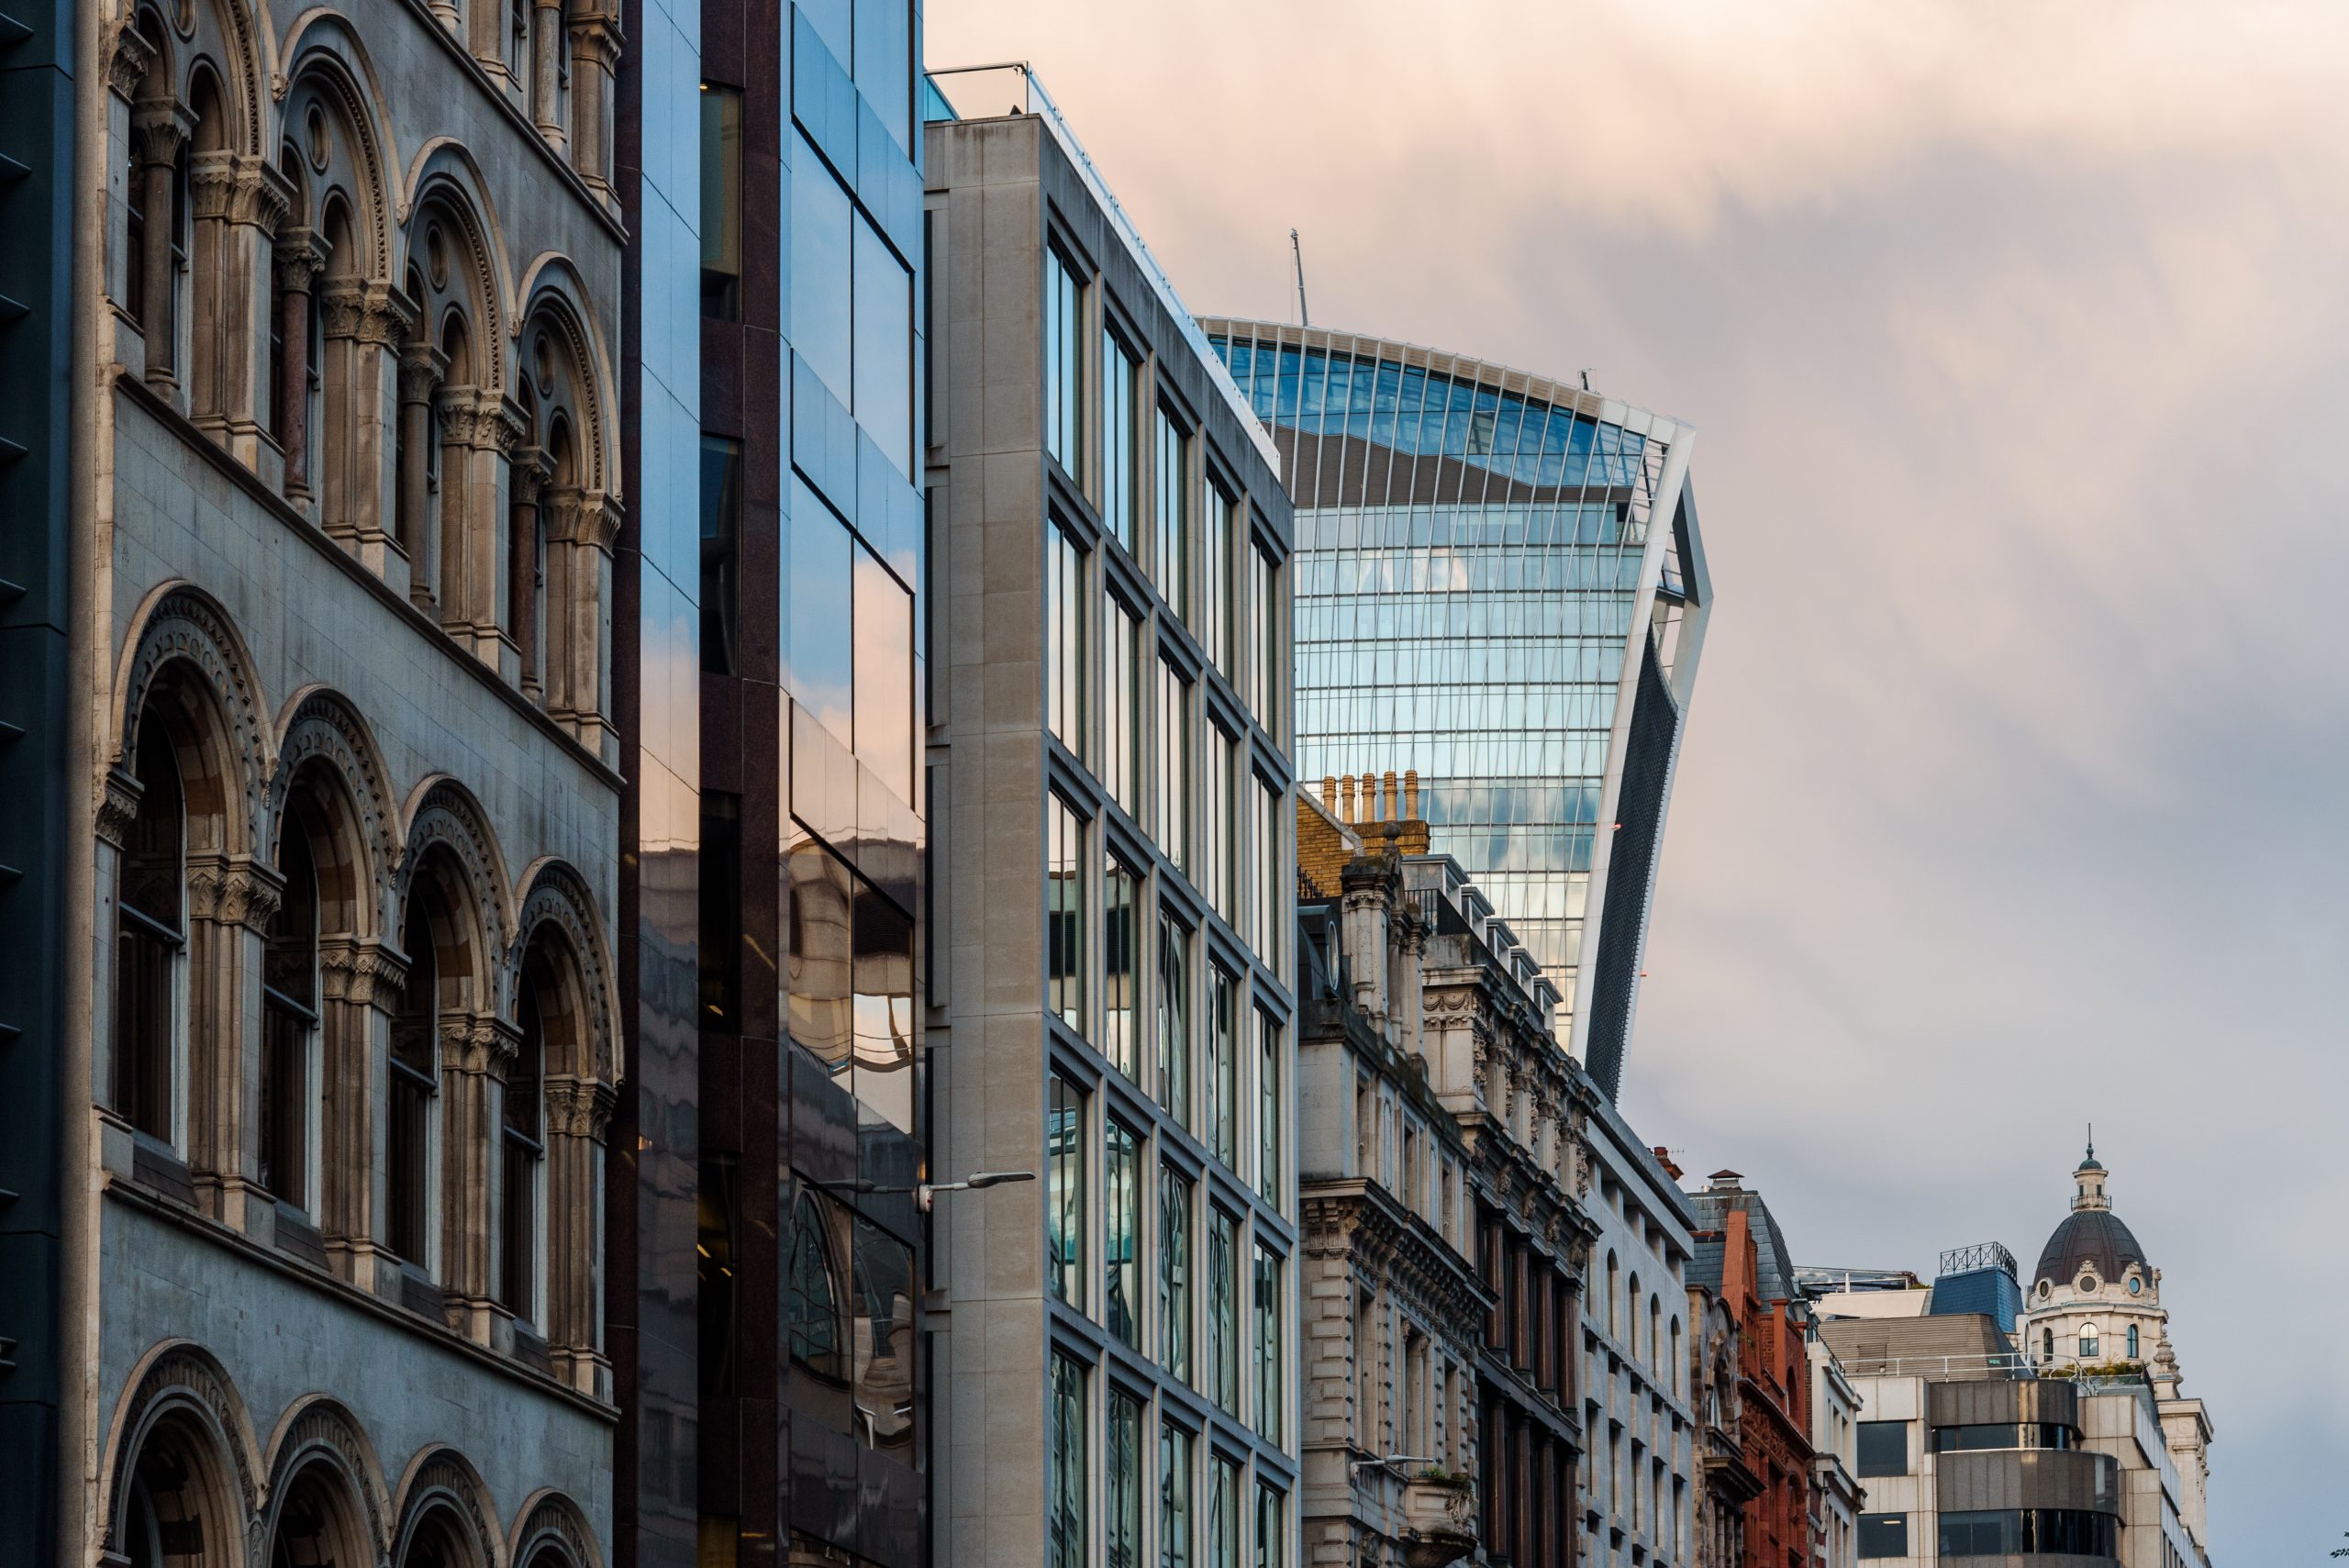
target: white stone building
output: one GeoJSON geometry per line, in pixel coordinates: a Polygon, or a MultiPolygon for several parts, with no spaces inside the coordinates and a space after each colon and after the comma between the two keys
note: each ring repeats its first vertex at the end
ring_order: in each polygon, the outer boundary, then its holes
{"type": "Polygon", "coordinates": [[[1855,1568],[1857,1518],[1865,1502],[1865,1491],[1857,1479],[1856,1427],[1860,1407],[1859,1395],[1831,1349],[1813,1326],[1807,1347],[1811,1382],[1810,1422],[1816,1495],[1820,1505],[1813,1558],[1819,1568],[1855,1568]]]}

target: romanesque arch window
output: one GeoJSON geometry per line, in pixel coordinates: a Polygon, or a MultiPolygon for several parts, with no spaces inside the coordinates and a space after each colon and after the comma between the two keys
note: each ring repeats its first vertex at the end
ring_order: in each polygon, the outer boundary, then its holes
{"type": "Polygon", "coordinates": [[[260,1102],[259,1175],[262,1186],[282,1202],[307,1210],[313,1207],[310,1157],[319,1017],[318,891],[310,826],[297,808],[285,827],[277,862],[284,883],[278,908],[271,920],[264,951],[260,1102]]]}
{"type": "Polygon", "coordinates": [[[412,1265],[429,1271],[432,1120],[439,1067],[440,966],[432,909],[443,901],[436,882],[420,873],[409,901],[401,941],[408,963],[401,1006],[392,1024],[387,1123],[384,1141],[388,1199],[385,1240],[393,1252],[412,1265]]]}
{"type": "Polygon", "coordinates": [[[519,1320],[535,1322],[540,1319],[538,1285],[541,1257],[541,1225],[545,1135],[543,1094],[547,1067],[545,1012],[554,1001],[555,975],[542,941],[534,940],[525,960],[517,1002],[518,1044],[507,1073],[502,1112],[500,1189],[500,1303],[519,1320]]]}
{"type": "Polygon", "coordinates": [[[129,1568],[225,1568],[242,1562],[241,1521],[234,1518],[235,1494],[226,1473],[228,1468],[211,1434],[190,1416],[175,1411],[157,1422],[141,1439],[139,1450],[118,1475],[126,1495],[117,1502],[116,1547],[129,1568]]]}
{"type": "Polygon", "coordinates": [[[184,963],[188,942],[185,871],[186,827],[184,795],[179,762],[163,717],[150,708],[139,725],[134,773],[140,790],[124,849],[117,905],[116,984],[111,1099],[115,1110],[142,1133],[167,1143],[175,1140],[176,1080],[184,1023],[184,963]]]}

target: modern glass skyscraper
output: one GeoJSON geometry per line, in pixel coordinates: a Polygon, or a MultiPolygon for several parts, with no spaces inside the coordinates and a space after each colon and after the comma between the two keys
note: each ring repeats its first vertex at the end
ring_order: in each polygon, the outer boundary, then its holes
{"type": "Polygon", "coordinates": [[[1587,391],[1454,354],[1335,331],[1211,318],[1201,323],[1275,439],[1296,507],[1297,758],[1300,778],[1416,767],[1435,851],[1456,856],[1562,991],[1572,1018],[1568,1046],[1610,1095],[1617,1090],[1632,1014],[1658,842],[1709,597],[1687,467],[1693,429],[1587,391]]]}

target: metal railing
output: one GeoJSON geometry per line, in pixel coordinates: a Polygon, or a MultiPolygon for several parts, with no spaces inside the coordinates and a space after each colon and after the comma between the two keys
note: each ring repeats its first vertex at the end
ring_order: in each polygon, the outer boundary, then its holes
{"type": "Polygon", "coordinates": [[[2017,1352],[1976,1352],[1973,1353],[1895,1357],[1856,1357],[1843,1363],[1846,1376],[1911,1376],[1931,1379],[2001,1378],[2023,1379],[2038,1375],[2033,1358],[2017,1352]]]}
{"type": "Polygon", "coordinates": [[[1209,376],[1277,479],[1282,472],[1277,449],[1212,345],[1101,173],[1027,61],[927,70],[927,78],[979,76],[990,72],[1016,73],[1020,83],[1020,100],[1012,109],[1041,119],[1106,213],[1137,264],[1175,321],[1188,346],[1206,366],[1209,376]]]}
{"type": "Polygon", "coordinates": [[[2013,1278],[2020,1278],[2017,1262],[2009,1251],[1995,1240],[1943,1251],[1939,1255],[1939,1273],[1946,1275],[1986,1269],[1998,1269],[2013,1278]]]}

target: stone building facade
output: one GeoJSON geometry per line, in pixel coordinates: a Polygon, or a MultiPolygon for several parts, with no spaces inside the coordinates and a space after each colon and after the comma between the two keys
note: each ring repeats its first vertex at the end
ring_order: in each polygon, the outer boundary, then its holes
{"type": "Polygon", "coordinates": [[[91,800],[88,899],[60,902],[87,1025],[61,1038],[88,1081],[61,1167],[61,1440],[68,1473],[57,1527],[67,1552],[138,1565],[282,1562],[586,1568],[608,1559],[613,1405],[601,1276],[606,1128],[623,1063],[614,967],[618,794],[607,640],[611,552],[623,518],[613,370],[623,231],[608,178],[618,17],[598,1],[296,6],[187,0],[114,8],[74,102],[104,165],[80,162],[89,328],[72,341],[76,431],[89,451],[87,506],[70,518],[90,566],[68,600],[88,740],[65,776],[91,800]]]}
{"type": "Polygon", "coordinates": [[[1763,1488],[1744,1462],[1742,1439],[1741,1351],[1737,1320],[1721,1296],[1709,1286],[1691,1284],[1687,1291],[1692,1331],[1688,1352],[1691,1400],[1696,1414],[1692,1440],[1695,1451],[1696,1493],[1693,1503],[1693,1540],[1688,1560],[1697,1568],[1743,1568],[1744,1507],[1763,1488]]]}

